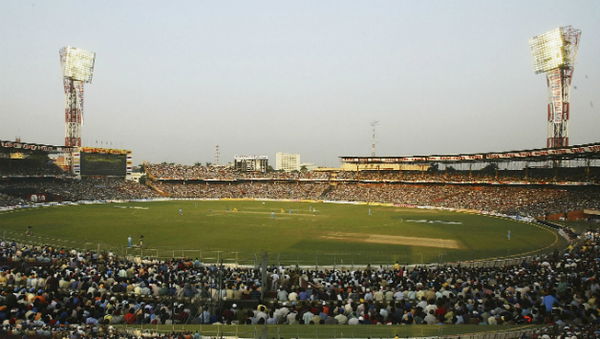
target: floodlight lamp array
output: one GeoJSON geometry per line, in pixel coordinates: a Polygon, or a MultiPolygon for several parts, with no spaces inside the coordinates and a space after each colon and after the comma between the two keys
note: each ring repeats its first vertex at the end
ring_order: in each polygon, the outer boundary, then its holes
{"type": "Polygon", "coordinates": [[[87,82],[85,83],[90,83],[92,79],[95,60],[95,53],[78,48],[67,46],[60,49],[60,57],[63,70],[63,74],[65,78],[69,78],[73,80],[87,82]]]}
{"type": "Polygon", "coordinates": [[[563,46],[564,45],[560,28],[557,28],[553,30],[531,38],[529,42],[534,60],[534,69],[535,73],[541,73],[546,72],[552,69],[559,68],[564,63],[563,46]]]}
{"type": "Polygon", "coordinates": [[[553,69],[572,66],[576,55],[581,31],[570,26],[565,26],[554,29],[550,31],[534,37],[529,40],[529,43],[534,61],[534,71],[536,74],[547,72],[553,69]]]}

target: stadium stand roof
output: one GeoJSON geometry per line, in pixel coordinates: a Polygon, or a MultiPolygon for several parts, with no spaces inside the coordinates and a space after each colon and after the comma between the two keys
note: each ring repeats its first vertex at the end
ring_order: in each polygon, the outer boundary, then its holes
{"type": "Polygon", "coordinates": [[[41,151],[51,153],[60,153],[67,152],[71,150],[69,147],[43,144],[31,143],[27,143],[15,141],[0,140],[0,150],[13,151],[41,151]]]}
{"type": "Polygon", "coordinates": [[[600,142],[596,143],[584,144],[558,148],[545,148],[514,151],[463,154],[443,155],[425,155],[403,156],[341,156],[339,157],[343,163],[354,164],[377,164],[386,163],[390,164],[407,163],[448,163],[471,162],[488,162],[511,161],[536,161],[563,160],[580,158],[595,159],[600,159],[600,142]]]}

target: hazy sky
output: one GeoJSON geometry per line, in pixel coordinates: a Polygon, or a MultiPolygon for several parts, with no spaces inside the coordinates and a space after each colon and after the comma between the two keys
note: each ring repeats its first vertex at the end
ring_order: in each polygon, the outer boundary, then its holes
{"type": "Polygon", "coordinates": [[[213,161],[215,144],[220,144],[222,162],[230,161],[235,154],[267,154],[273,163],[275,151],[301,153],[302,161],[335,167],[339,155],[369,155],[371,140],[370,121],[377,120],[377,155],[401,155],[493,151],[545,147],[547,90],[544,76],[533,74],[528,38],[562,25],[572,25],[583,31],[575,72],[571,106],[570,143],[600,142],[600,1],[265,1],[0,1],[0,140],[21,137],[23,141],[53,144],[64,143],[64,97],[58,50],[67,44],[97,52],[94,82],[86,85],[83,144],[91,147],[100,141],[113,143],[111,147],[133,149],[135,161],[188,163],[213,161]]]}

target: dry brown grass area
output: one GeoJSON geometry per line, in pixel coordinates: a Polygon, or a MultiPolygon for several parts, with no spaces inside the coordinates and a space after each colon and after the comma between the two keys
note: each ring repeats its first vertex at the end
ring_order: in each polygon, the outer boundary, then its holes
{"type": "Polygon", "coordinates": [[[386,244],[411,246],[430,247],[438,248],[459,249],[464,248],[458,241],[449,239],[412,237],[404,236],[397,236],[378,234],[349,233],[345,232],[331,232],[320,237],[324,239],[335,240],[349,242],[369,243],[386,244]]]}

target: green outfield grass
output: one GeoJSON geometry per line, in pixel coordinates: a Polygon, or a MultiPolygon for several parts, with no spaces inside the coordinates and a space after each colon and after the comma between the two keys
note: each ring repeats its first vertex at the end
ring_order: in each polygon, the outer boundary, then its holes
{"type": "Polygon", "coordinates": [[[153,255],[198,257],[207,262],[221,259],[225,262],[252,263],[266,251],[271,263],[279,264],[342,265],[361,264],[424,263],[513,256],[551,250],[563,245],[555,233],[538,226],[494,217],[446,211],[377,206],[298,202],[266,201],[186,201],[140,202],[34,208],[0,214],[0,231],[7,237],[23,237],[28,225],[32,225],[33,235],[28,240],[69,247],[109,249],[121,253],[153,255]],[[141,234],[145,235],[143,247],[127,249],[127,237],[131,236],[136,244],[141,234]],[[510,229],[511,239],[506,238],[510,229]]]}

